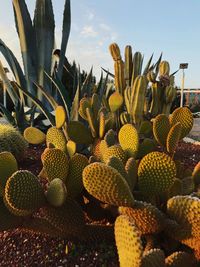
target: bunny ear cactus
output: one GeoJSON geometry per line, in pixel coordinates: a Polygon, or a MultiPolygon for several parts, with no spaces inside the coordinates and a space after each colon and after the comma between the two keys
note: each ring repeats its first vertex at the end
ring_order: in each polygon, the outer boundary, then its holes
{"type": "Polygon", "coordinates": [[[120,267],[141,267],[143,248],[142,243],[138,229],[133,222],[129,217],[122,215],[118,217],[117,218],[115,222],[115,240],[117,248],[119,259],[120,267]]]}
{"type": "Polygon", "coordinates": [[[158,144],[159,144],[165,147],[166,146],[166,142],[168,134],[170,130],[170,122],[168,117],[164,114],[159,114],[161,115],[155,116],[157,117],[153,119],[153,131],[154,137],[158,144]]]}
{"type": "Polygon", "coordinates": [[[76,143],[77,144],[84,144],[88,145],[93,143],[93,137],[90,130],[82,123],[78,121],[70,121],[68,125],[67,126],[67,133],[70,139],[76,143]]]}
{"type": "Polygon", "coordinates": [[[62,128],[62,127],[66,121],[66,112],[63,106],[57,106],[55,110],[55,114],[56,128],[58,129],[62,128]]]}
{"type": "Polygon", "coordinates": [[[157,208],[149,203],[139,201],[135,200],[134,202],[134,206],[132,207],[119,207],[119,213],[123,215],[126,215],[134,221],[136,226],[137,226],[138,230],[142,235],[159,233],[160,232],[164,229],[165,225],[165,217],[163,213],[157,208]]]}
{"type": "Polygon", "coordinates": [[[102,163],[95,162],[89,165],[83,170],[83,182],[84,186],[89,193],[96,198],[101,201],[112,205],[119,206],[131,206],[135,203],[131,192],[127,183],[123,177],[122,177],[118,171],[113,168],[102,163]]]}
{"type": "Polygon", "coordinates": [[[133,157],[130,157],[127,161],[125,167],[125,168],[127,175],[127,180],[130,187],[131,191],[133,190],[137,182],[137,175],[138,165],[136,161],[133,157]]]}
{"type": "Polygon", "coordinates": [[[53,144],[54,147],[63,151],[64,152],[66,152],[67,148],[66,145],[67,141],[65,136],[62,130],[60,129],[55,128],[57,127],[52,127],[48,129],[46,136],[46,143],[48,148],[49,144],[53,144]]]}
{"type": "Polygon", "coordinates": [[[168,256],[165,260],[166,267],[186,267],[190,266],[193,267],[197,267],[197,264],[194,257],[192,256],[193,255],[184,251],[177,251],[168,256]]]}
{"type": "Polygon", "coordinates": [[[114,145],[112,146],[111,146],[105,149],[104,153],[102,154],[102,158],[104,163],[108,163],[106,162],[110,159],[109,158],[114,156],[121,160],[125,165],[126,159],[127,161],[127,156],[125,152],[120,145],[114,145]]]}
{"type": "Polygon", "coordinates": [[[4,190],[6,183],[8,179],[12,174],[18,170],[18,165],[16,160],[14,156],[9,152],[4,151],[6,152],[0,152],[0,193],[3,197],[4,193],[4,190]]]}
{"type": "Polygon", "coordinates": [[[140,163],[138,169],[138,182],[139,190],[146,195],[159,195],[167,191],[173,183],[176,176],[176,167],[174,161],[167,154],[160,152],[152,152],[148,154],[140,161],[140,163]]]}
{"type": "Polygon", "coordinates": [[[55,178],[49,183],[46,194],[46,198],[49,203],[50,204],[55,207],[58,207],[63,205],[66,199],[67,195],[67,191],[66,187],[64,183],[61,179],[57,178],[55,178]]]}
{"type": "Polygon", "coordinates": [[[182,139],[188,135],[191,130],[193,126],[193,115],[191,111],[186,107],[182,107],[175,109],[173,113],[171,114],[170,119],[170,125],[173,126],[178,122],[180,122],[182,129],[182,130],[181,134],[180,139],[182,139]]]}
{"type": "Polygon", "coordinates": [[[171,154],[173,154],[180,139],[182,131],[182,127],[180,122],[178,122],[173,126],[172,126],[167,136],[166,144],[167,152],[171,154]]]}
{"type": "Polygon", "coordinates": [[[49,181],[51,181],[55,178],[58,178],[64,181],[66,181],[66,180],[68,173],[69,168],[68,159],[67,155],[61,150],[56,148],[50,149],[46,148],[41,157],[43,165],[44,170],[47,176],[49,181]]]}
{"type": "Polygon", "coordinates": [[[46,135],[39,129],[31,126],[26,128],[23,134],[26,141],[30,144],[36,145],[44,143],[46,139],[46,135]]]}
{"type": "Polygon", "coordinates": [[[119,142],[122,148],[126,153],[128,157],[136,157],[138,151],[139,141],[138,133],[136,129],[133,125],[129,124],[126,124],[122,126],[118,134],[118,136],[119,142]]]}
{"type": "Polygon", "coordinates": [[[66,181],[66,185],[68,192],[69,197],[75,198],[76,197],[82,192],[83,188],[82,174],[84,169],[88,164],[88,160],[86,156],[81,154],[76,153],[76,154],[71,157],[69,161],[69,170],[68,175],[66,181]]]}
{"type": "Polygon", "coordinates": [[[108,102],[109,102],[110,110],[113,112],[117,112],[115,111],[119,110],[123,103],[123,96],[119,93],[117,91],[115,92],[110,96],[108,102]]]}
{"type": "Polygon", "coordinates": [[[194,181],[196,185],[199,185],[200,183],[200,161],[199,161],[194,168],[193,173],[192,171],[192,176],[194,181]]]}
{"type": "Polygon", "coordinates": [[[165,255],[163,251],[159,249],[152,249],[148,251],[143,253],[142,262],[142,263],[141,267],[166,267],[165,264],[165,255]]]}
{"type": "Polygon", "coordinates": [[[5,188],[5,193],[4,200],[7,207],[14,215],[21,216],[25,216],[30,215],[39,208],[43,206],[45,203],[45,197],[44,192],[39,182],[38,178],[28,171],[18,171],[14,173],[13,173],[11,177],[7,180],[5,188]]]}

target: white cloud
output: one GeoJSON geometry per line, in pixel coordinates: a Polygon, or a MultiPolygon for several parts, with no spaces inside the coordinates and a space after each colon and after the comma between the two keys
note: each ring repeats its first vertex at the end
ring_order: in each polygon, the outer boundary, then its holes
{"type": "Polygon", "coordinates": [[[108,25],[104,23],[100,23],[99,26],[102,30],[109,31],[111,31],[111,29],[108,25]]]}
{"type": "Polygon", "coordinates": [[[96,37],[98,35],[97,31],[94,30],[93,26],[89,25],[91,26],[84,26],[81,32],[81,36],[82,35],[85,37],[96,37]]]}

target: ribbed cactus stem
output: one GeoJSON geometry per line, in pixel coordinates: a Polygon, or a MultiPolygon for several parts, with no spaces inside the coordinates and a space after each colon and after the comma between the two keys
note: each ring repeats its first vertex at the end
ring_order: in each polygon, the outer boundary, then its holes
{"type": "Polygon", "coordinates": [[[128,44],[125,48],[125,75],[126,85],[129,86],[131,85],[132,72],[133,68],[132,53],[132,47],[129,45],[128,44]]]}
{"type": "Polygon", "coordinates": [[[136,126],[139,126],[142,120],[143,120],[144,108],[145,98],[147,86],[147,81],[146,76],[142,75],[144,76],[138,76],[136,79],[132,88],[132,114],[133,120],[136,126]]]}
{"type": "Polygon", "coordinates": [[[119,61],[115,61],[114,65],[115,77],[115,85],[116,91],[123,95],[123,94],[125,87],[124,69],[124,62],[121,60],[117,60],[119,61]]]}
{"type": "Polygon", "coordinates": [[[140,52],[136,52],[134,55],[133,60],[133,67],[132,76],[131,85],[132,87],[134,83],[137,76],[141,75],[142,66],[143,60],[142,54],[140,52]]]}

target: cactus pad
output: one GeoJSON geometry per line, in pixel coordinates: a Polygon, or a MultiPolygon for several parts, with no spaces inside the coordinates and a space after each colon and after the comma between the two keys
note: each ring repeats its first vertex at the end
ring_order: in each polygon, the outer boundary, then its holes
{"type": "Polygon", "coordinates": [[[148,251],[143,253],[142,262],[142,267],[165,267],[165,255],[163,251],[159,249],[152,249],[148,251]]]}
{"type": "Polygon", "coordinates": [[[142,243],[139,232],[133,221],[128,217],[123,215],[122,215],[118,217],[117,218],[115,222],[115,239],[118,253],[119,257],[120,266],[123,267],[137,267],[141,266],[142,255],[143,251],[142,243]]]}
{"type": "Polygon", "coordinates": [[[35,145],[44,143],[46,139],[46,136],[42,131],[37,128],[33,127],[29,127],[25,129],[24,133],[24,137],[27,142],[31,144],[34,144],[35,145]]]}
{"type": "Polygon", "coordinates": [[[88,160],[86,156],[81,154],[76,153],[76,154],[72,156],[72,157],[69,161],[69,172],[67,177],[66,184],[69,196],[74,198],[78,196],[81,192],[83,190],[82,173],[84,169],[88,164],[88,160]]]}
{"type": "Polygon", "coordinates": [[[169,132],[167,137],[166,144],[167,152],[170,153],[174,153],[175,150],[178,142],[180,140],[182,129],[181,123],[177,122],[179,123],[177,123],[173,126],[171,128],[169,132]]]}
{"type": "Polygon", "coordinates": [[[46,136],[46,142],[48,147],[49,144],[53,144],[54,147],[59,149],[65,152],[66,152],[66,144],[67,142],[65,137],[62,131],[62,130],[56,128],[56,127],[52,127],[48,129],[46,136]]]}
{"type": "Polygon", "coordinates": [[[56,178],[58,178],[64,181],[66,180],[68,173],[69,166],[68,165],[68,158],[66,154],[61,150],[56,148],[52,148],[54,149],[45,149],[44,153],[42,155],[42,161],[45,172],[49,180],[50,181],[51,181],[56,178]]]}
{"type": "Polygon", "coordinates": [[[128,185],[124,178],[120,175],[118,171],[113,168],[102,163],[97,163],[97,162],[89,165],[84,169],[83,174],[83,183],[87,191],[93,196],[101,201],[112,205],[119,206],[133,206],[134,200],[128,185]]]}
{"type": "Polygon", "coordinates": [[[6,184],[5,191],[5,203],[9,210],[15,215],[22,216],[26,216],[31,214],[36,210],[44,205],[45,201],[45,198],[43,190],[39,182],[37,177],[30,172],[28,171],[17,171],[8,179],[6,184]]]}
{"type": "Polygon", "coordinates": [[[120,146],[121,144],[122,149],[126,152],[128,157],[135,157],[137,153],[139,144],[139,139],[138,134],[136,129],[133,125],[129,124],[126,124],[121,127],[121,128],[118,135],[120,146]]]}
{"type": "Polygon", "coordinates": [[[103,160],[106,164],[109,159],[109,158],[114,156],[115,157],[121,160],[124,164],[126,163],[126,159],[127,159],[126,155],[124,151],[121,147],[122,146],[116,145],[112,145],[114,146],[111,146],[106,149],[105,149],[104,153],[102,153],[103,160]]]}
{"type": "Polygon", "coordinates": [[[90,130],[82,123],[78,121],[70,121],[67,127],[67,132],[71,140],[78,144],[84,144],[88,145],[92,143],[93,143],[93,138],[90,130]]]}
{"type": "Polygon", "coordinates": [[[177,251],[167,257],[165,260],[166,267],[194,267],[196,266],[194,258],[192,255],[186,252],[182,251],[177,251]]]}
{"type": "Polygon", "coordinates": [[[4,194],[4,190],[6,183],[8,179],[12,174],[18,170],[18,165],[16,160],[14,156],[9,152],[4,151],[6,152],[0,152],[0,194],[2,195],[4,194]]]}
{"type": "Polygon", "coordinates": [[[57,106],[55,110],[55,116],[56,128],[61,129],[64,124],[66,120],[66,114],[65,110],[63,106],[57,106]]]}
{"type": "Polygon", "coordinates": [[[133,207],[119,207],[119,213],[123,215],[126,215],[135,221],[135,224],[142,235],[147,234],[151,234],[158,233],[164,229],[164,218],[165,218],[163,214],[159,209],[152,205],[151,204],[135,200],[134,205],[133,207]]]}
{"type": "Polygon", "coordinates": [[[170,118],[170,122],[171,126],[173,126],[178,122],[180,122],[182,127],[182,130],[180,139],[181,139],[187,136],[191,130],[193,126],[193,115],[191,111],[186,107],[180,107],[176,109],[175,109],[173,113],[171,114],[170,118]]]}
{"type": "Polygon", "coordinates": [[[164,153],[160,152],[152,152],[148,154],[141,160],[141,161],[138,168],[138,182],[140,191],[144,193],[145,194],[154,195],[158,195],[168,190],[173,183],[176,175],[176,167],[174,162],[169,156],[164,153]]]}
{"type": "Polygon", "coordinates": [[[67,190],[65,185],[61,179],[57,178],[56,178],[52,180],[48,186],[46,194],[47,201],[53,206],[56,207],[62,206],[64,203],[66,199],[67,195],[67,190]]]}
{"type": "Polygon", "coordinates": [[[169,118],[165,115],[163,114],[161,114],[157,116],[156,117],[153,121],[153,133],[155,138],[158,143],[159,144],[165,147],[166,146],[166,142],[168,134],[170,130],[170,125],[169,118]]]}
{"type": "Polygon", "coordinates": [[[114,92],[109,98],[109,100],[108,100],[111,112],[117,112],[115,111],[119,110],[123,103],[123,96],[118,92],[114,92]]]}

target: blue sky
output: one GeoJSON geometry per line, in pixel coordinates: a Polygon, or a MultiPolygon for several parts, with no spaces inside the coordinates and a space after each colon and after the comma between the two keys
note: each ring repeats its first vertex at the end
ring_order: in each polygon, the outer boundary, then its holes
{"type": "MultiPolygon", "coordinates": [[[[138,1],[134,0],[71,0],[72,18],[72,27],[67,51],[66,55],[71,61],[75,59],[85,70],[89,70],[93,64],[94,72],[99,77],[101,66],[108,69],[113,70],[113,62],[108,49],[109,44],[116,41],[119,45],[123,55],[125,45],[129,44],[133,46],[133,51],[140,51],[144,56],[146,62],[153,52],[155,62],[162,51],[163,53],[163,59],[168,60],[171,66],[171,71],[177,70],[180,62],[189,62],[189,67],[186,71],[185,82],[185,87],[190,88],[200,88],[200,18],[200,0],[195,0],[191,1],[185,0],[170,0],[166,1],[162,0],[142,0],[138,1]]],[[[6,0],[0,10],[0,38],[10,47],[21,61],[18,39],[15,30],[11,0],[6,0]]],[[[56,23],[56,33],[57,45],[59,46],[61,34],[62,16],[64,0],[52,0],[54,8],[56,23]]],[[[25,0],[32,16],[34,10],[35,0],[25,0]]],[[[176,84],[179,86],[181,82],[181,73],[176,75],[176,84]]]]}

